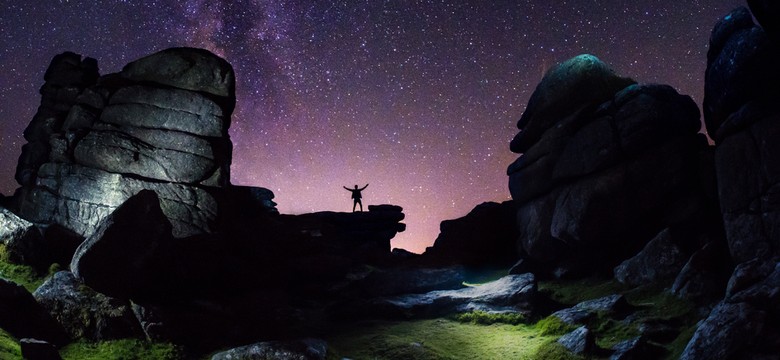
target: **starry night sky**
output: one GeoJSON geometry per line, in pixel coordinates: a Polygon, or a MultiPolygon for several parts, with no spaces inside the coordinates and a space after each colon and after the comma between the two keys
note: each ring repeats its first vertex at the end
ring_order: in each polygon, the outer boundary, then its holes
{"type": "Polygon", "coordinates": [[[17,186],[12,177],[23,140],[22,132],[37,109],[44,71],[53,55],[69,50],[98,59],[102,75],[118,71],[129,61],[172,46],[204,47],[232,62],[237,74],[237,105],[230,132],[234,147],[232,183],[267,187],[274,191],[281,213],[300,213],[324,210],[351,211],[350,193],[341,187],[367,184],[363,204],[391,203],[404,206],[408,230],[395,238],[393,245],[420,252],[436,238],[440,221],[460,217],[481,202],[509,200],[505,168],[518,157],[507,149],[529,96],[548,67],[581,53],[592,53],[614,67],[619,74],[644,82],[668,83],[701,103],[709,32],[718,19],[745,2],[741,0],[680,1],[676,0],[478,1],[423,0],[417,1],[251,0],[116,0],[110,1],[0,0],[0,175],[0,192],[9,196],[17,186]]]}

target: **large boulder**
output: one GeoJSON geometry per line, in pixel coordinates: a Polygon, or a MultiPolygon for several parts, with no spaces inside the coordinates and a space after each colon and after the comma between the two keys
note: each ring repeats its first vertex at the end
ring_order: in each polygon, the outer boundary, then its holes
{"type": "MultiPolygon", "coordinates": [[[[15,195],[20,215],[38,225],[59,224],[85,237],[89,236],[99,221],[128,198],[142,189],[155,190],[162,199],[162,209],[172,223],[174,236],[181,237],[213,232],[220,226],[220,213],[224,211],[225,190],[229,185],[229,172],[232,159],[232,144],[227,133],[235,101],[235,83],[232,67],[224,60],[205,50],[188,48],[173,48],[156,53],[127,65],[121,74],[110,74],[98,78],[96,64],[92,75],[84,77],[88,82],[72,83],[64,100],[51,101],[49,92],[44,92],[44,104],[26,131],[27,143],[20,159],[17,179],[22,186],[15,195]]],[[[55,88],[54,79],[70,78],[79,55],[67,53],[55,58],[47,73],[47,82],[43,89],[55,88]]],[[[95,60],[83,60],[79,68],[90,69],[95,60]]]]}
{"type": "Polygon", "coordinates": [[[109,215],[103,218],[93,234],[82,243],[77,250],[70,265],[72,273],[87,285],[99,292],[115,297],[124,298],[140,295],[154,287],[165,274],[161,270],[165,265],[172,245],[171,225],[161,209],[158,196],[152,190],[143,190],[126,201],[109,215]]]}
{"type": "Polygon", "coordinates": [[[639,85],[615,75],[607,66],[591,56],[575,58],[553,68],[537,87],[519,124],[523,129],[513,141],[511,150],[523,153],[508,169],[510,192],[517,205],[518,248],[529,259],[558,275],[611,269],[621,261],[640,251],[656,234],[666,227],[693,222],[710,208],[712,201],[702,189],[703,175],[698,171],[704,161],[701,155],[707,151],[707,140],[697,133],[700,127],[698,108],[690,97],[678,94],[673,88],[663,85],[639,85]],[[556,101],[539,101],[551,97],[554,92],[556,101]],[[589,66],[573,66],[582,62],[589,66]]]}
{"type": "MultiPolygon", "coordinates": [[[[705,82],[704,113],[708,131],[717,144],[715,159],[720,206],[730,253],[736,264],[755,258],[780,255],[780,192],[777,185],[780,180],[780,147],[774,139],[780,134],[780,113],[775,105],[780,97],[780,90],[776,85],[780,78],[780,72],[776,65],[780,60],[780,43],[770,41],[764,29],[753,24],[749,11],[744,8],[738,8],[721,20],[713,32],[705,82]]],[[[757,14],[764,25],[774,11],[769,10],[757,14]]],[[[753,8],[760,8],[760,1],[750,3],[753,8]]]]}
{"type": "Polygon", "coordinates": [[[100,341],[129,338],[140,338],[144,335],[128,301],[109,297],[96,292],[83,284],[70,271],[60,271],[53,275],[32,294],[35,298],[54,318],[58,320],[70,337],[74,339],[85,339],[93,341],[100,341]]]}
{"type": "Polygon", "coordinates": [[[42,307],[38,304],[30,293],[21,286],[7,280],[0,278],[0,327],[18,339],[29,338],[44,340],[57,346],[61,346],[69,342],[69,337],[60,324],[42,307]]]}

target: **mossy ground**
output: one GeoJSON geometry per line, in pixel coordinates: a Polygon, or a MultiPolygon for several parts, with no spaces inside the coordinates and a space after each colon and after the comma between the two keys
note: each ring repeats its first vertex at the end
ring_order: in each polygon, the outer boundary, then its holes
{"type": "Polygon", "coordinates": [[[44,281],[47,275],[48,274],[40,274],[31,267],[26,265],[16,264],[9,261],[5,245],[0,244],[0,277],[11,281],[21,285],[31,292],[35,291],[44,281]]]}
{"type": "Polygon", "coordinates": [[[0,329],[0,360],[11,360],[22,359],[20,347],[19,342],[4,330],[0,329]]]}
{"type": "Polygon", "coordinates": [[[106,359],[121,360],[140,360],[144,359],[169,360],[182,359],[183,355],[179,349],[173,345],[161,343],[155,343],[134,339],[124,339],[96,343],[78,342],[68,345],[60,350],[60,354],[64,360],[102,360],[106,359]]]}
{"type": "Polygon", "coordinates": [[[367,322],[356,326],[352,325],[342,331],[337,331],[325,339],[329,344],[329,359],[340,359],[344,357],[352,359],[518,359],[532,359],[538,348],[543,344],[555,338],[555,336],[541,336],[535,326],[524,324],[516,325],[500,324],[482,325],[460,322],[448,319],[434,319],[399,322],[367,322]]]}

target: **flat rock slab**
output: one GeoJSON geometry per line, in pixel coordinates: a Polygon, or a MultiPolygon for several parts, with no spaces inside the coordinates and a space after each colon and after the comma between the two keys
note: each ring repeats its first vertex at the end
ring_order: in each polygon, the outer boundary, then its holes
{"type": "Polygon", "coordinates": [[[390,313],[399,313],[414,317],[436,316],[456,312],[464,312],[477,310],[493,312],[518,311],[528,311],[537,293],[537,285],[533,273],[518,275],[510,275],[486,284],[454,290],[446,290],[434,291],[423,294],[413,294],[375,300],[375,304],[390,313]]]}

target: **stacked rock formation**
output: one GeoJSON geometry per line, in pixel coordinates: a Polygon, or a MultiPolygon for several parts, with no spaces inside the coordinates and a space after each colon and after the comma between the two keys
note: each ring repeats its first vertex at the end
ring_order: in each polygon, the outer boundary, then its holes
{"type": "Polygon", "coordinates": [[[153,189],[159,196],[164,213],[172,222],[174,235],[178,237],[213,231],[217,223],[223,188],[228,186],[232,147],[227,131],[235,102],[235,81],[232,67],[224,60],[205,50],[173,47],[128,64],[120,73],[98,77],[96,61],[71,53],[65,53],[54,58],[46,74],[41,107],[24,134],[27,140],[15,177],[22,186],[16,193],[20,216],[38,224],[59,224],[87,237],[100,220],[131,196],[143,189],[153,189]]]}
{"type": "MultiPolygon", "coordinates": [[[[780,255],[780,162],[780,144],[776,139],[780,132],[780,125],[776,122],[780,116],[776,103],[780,98],[780,91],[776,85],[780,80],[780,71],[776,68],[780,60],[780,41],[773,41],[762,28],[754,24],[750,12],[744,6],[734,11],[719,22],[712,33],[705,84],[704,112],[707,129],[716,144],[716,163],[721,209],[731,254],[738,264],[758,256],[780,255]]],[[[764,12],[759,10],[756,17],[763,18],[764,12]]]]}
{"type": "Polygon", "coordinates": [[[715,142],[715,161],[721,210],[730,256],[737,265],[728,283],[724,297],[701,323],[680,359],[745,359],[776,358],[780,348],[780,291],[780,184],[780,145],[777,141],[780,131],[780,111],[776,105],[780,98],[780,90],[776,85],[780,78],[780,38],[776,27],[780,22],[780,6],[775,2],[756,0],[747,2],[762,27],[756,25],[748,9],[740,7],[723,18],[715,27],[711,36],[705,85],[704,115],[708,132],[715,142]]]}
{"type": "Polygon", "coordinates": [[[632,80],[620,77],[593,55],[580,55],[550,70],[535,90],[518,124],[521,131],[511,142],[511,151],[522,154],[508,169],[510,192],[518,206],[517,221],[520,232],[518,246],[525,257],[560,274],[579,269],[611,268],[619,261],[637,253],[645,244],[664,228],[688,221],[700,210],[704,198],[700,191],[700,154],[707,149],[706,137],[697,133],[700,127],[698,108],[690,97],[678,94],[673,88],[663,85],[638,85],[632,80]]]}

